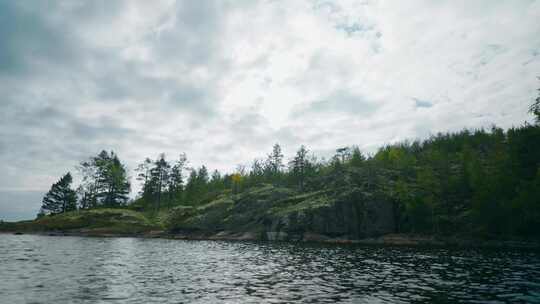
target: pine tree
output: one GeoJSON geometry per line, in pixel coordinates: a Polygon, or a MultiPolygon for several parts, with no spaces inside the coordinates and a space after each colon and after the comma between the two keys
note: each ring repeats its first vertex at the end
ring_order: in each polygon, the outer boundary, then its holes
{"type": "Polygon", "coordinates": [[[265,166],[265,174],[270,181],[273,182],[277,181],[284,165],[283,164],[283,154],[280,145],[276,143],[273,147],[272,153],[268,155],[265,166]]]}
{"type": "Polygon", "coordinates": [[[294,180],[299,187],[300,191],[304,190],[306,175],[308,169],[309,163],[307,155],[308,151],[304,145],[302,145],[297,152],[295,156],[290,163],[290,171],[292,175],[294,180]]]}
{"type": "Polygon", "coordinates": [[[198,189],[200,195],[205,195],[208,190],[209,175],[208,170],[204,164],[199,170],[197,175],[197,179],[198,189]]]}
{"type": "Polygon", "coordinates": [[[143,198],[148,200],[150,199],[151,191],[150,182],[151,176],[152,160],[149,158],[147,158],[134,170],[138,172],[136,179],[143,184],[142,185],[140,192],[139,192],[143,198]]]}
{"type": "Polygon", "coordinates": [[[76,206],[77,198],[76,192],[70,188],[72,181],[72,175],[68,172],[57,182],[52,185],[50,190],[46,194],[43,199],[42,203],[41,212],[45,214],[57,214],[66,212],[76,210],[76,206]]]}
{"type": "Polygon", "coordinates": [[[171,168],[168,181],[169,202],[173,201],[173,202],[177,203],[181,202],[184,188],[184,183],[183,172],[187,164],[187,158],[185,154],[186,153],[182,153],[179,158],[171,168]]]}
{"type": "Polygon", "coordinates": [[[197,174],[197,170],[191,168],[190,172],[185,189],[185,192],[186,202],[191,205],[194,205],[196,200],[198,199],[197,192],[197,182],[198,178],[197,174]]]}
{"type": "Polygon", "coordinates": [[[220,172],[218,170],[214,170],[211,175],[211,178],[209,183],[209,187],[210,191],[215,192],[220,191],[224,189],[224,186],[223,179],[220,172]]]}
{"type": "Polygon", "coordinates": [[[351,154],[350,149],[349,147],[344,147],[336,149],[336,155],[338,159],[339,160],[340,160],[342,164],[345,164],[346,161],[349,160],[351,154]]]}
{"type": "Polygon", "coordinates": [[[254,159],[252,163],[251,168],[249,174],[249,186],[253,186],[258,184],[262,182],[264,178],[264,174],[265,174],[263,161],[262,161],[258,159],[254,159]]]}
{"type": "MultiPolygon", "coordinates": [[[[535,119],[537,124],[540,124],[540,95],[539,95],[530,107],[529,110],[530,113],[534,115],[535,115],[535,119]]],[[[537,90],[540,92],[540,89],[537,90]]]]}
{"type": "Polygon", "coordinates": [[[216,183],[221,181],[222,177],[221,178],[221,174],[218,170],[214,170],[211,176],[211,182],[216,183]]]}
{"type": "Polygon", "coordinates": [[[159,157],[154,163],[154,167],[150,170],[151,177],[151,181],[153,188],[153,193],[157,196],[156,203],[156,208],[158,211],[161,207],[162,195],[166,190],[169,182],[170,170],[170,165],[165,159],[165,155],[163,152],[159,157]]]}
{"type": "Polygon", "coordinates": [[[353,147],[352,152],[352,154],[350,160],[350,165],[354,167],[359,167],[363,165],[363,164],[366,160],[365,156],[362,153],[358,147],[353,147]]]}
{"type": "Polygon", "coordinates": [[[108,187],[105,201],[104,202],[105,205],[115,207],[124,205],[128,199],[128,195],[130,191],[130,184],[128,180],[125,166],[120,162],[119,158],[111,152],[112,158],[107,168],[106,175],[106,184],[108,187]]]}
{"type": "Polygon", "coordinates": [[[85,201],[84,204],[93,207],[103,206],[114,207],[121,206],[127,202],[131,186],[128,180],[126,167],[120,161],[117,155],[113,152],[102,151],[96,156],[87,161],[81,163],[80,169],[83,176],[83,187],[81,195],[85,201]]]}

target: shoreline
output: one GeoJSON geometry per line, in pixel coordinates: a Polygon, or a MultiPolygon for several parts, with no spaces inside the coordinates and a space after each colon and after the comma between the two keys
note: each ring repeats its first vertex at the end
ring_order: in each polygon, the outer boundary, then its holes
{"type": "Polygon", "coordinates": [[[265,239],[255,233],[249,232],[229,232],[223,231],[218,233],[200,232],[195,232],[173,233],[159,230],[140,233],[119,233],[100,231],[0,231],[0,234],[21,235],[61,236],[108,238],[126,237],[131,238],[151,239],[153,238],[177,240],[222,241],[251,241],[274,242],[299,243],[338,244],[339,245],[356,245],[390,247],[411,247],[473,249],[523,249],[527,250],[540,251],[540,242],[535,240],[485,239],[474,239],[455,237],[449,237],[401,234],[389,234],[377,237],[361,239],[331,238],[321,235],[307,234],[303,239],[265,239]]]}

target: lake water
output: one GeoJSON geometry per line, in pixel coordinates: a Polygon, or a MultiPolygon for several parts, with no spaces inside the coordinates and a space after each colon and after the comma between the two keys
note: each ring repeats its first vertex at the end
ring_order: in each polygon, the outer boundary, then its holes
{"type": "Polygon", "coordinates": [[[362,247],[308,244],[172,240],[158,239],[60,237],[0,234],[0,303],[263,303],[392,303],[429,302],[433,303],[514,302],[540,303],[540,254],[531,252],[362,247]]]}

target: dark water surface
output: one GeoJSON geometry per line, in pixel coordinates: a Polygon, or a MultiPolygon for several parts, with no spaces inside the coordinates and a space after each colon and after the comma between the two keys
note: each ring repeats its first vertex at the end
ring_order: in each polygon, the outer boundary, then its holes
{"type": "Polygon", "coordinates": [[[517,302],[540,303],[540,254],[531,252],[459,250],[404,248],[384,248],[276,243],[165,240],[160,239],[58,237],[0,234],[0,303],[288,303],[292,302],[313,303],[404,303],[415,302],[464,303],[485,302],[496,303],[517,302]]]}

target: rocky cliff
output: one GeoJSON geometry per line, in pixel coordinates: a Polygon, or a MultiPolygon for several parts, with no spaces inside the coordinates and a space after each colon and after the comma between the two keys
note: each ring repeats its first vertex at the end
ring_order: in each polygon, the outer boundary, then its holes
{"type": "Polygon", "coordinates": [[[356,239],[379,236],[393,232],[395,228],[392,204],[388,198],[381,194],[363,192],[355,188],[340,192],[332,191],[322,191],[299,194],[290,189],[265,185],[238,195],[225,194],[204,205],[196,207],[176,207],[167,220],[167,227],[172,233],[219,235],[225,236],[236,235],[240,238],[271,240],[297,240],[356,239]]]}

